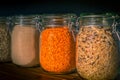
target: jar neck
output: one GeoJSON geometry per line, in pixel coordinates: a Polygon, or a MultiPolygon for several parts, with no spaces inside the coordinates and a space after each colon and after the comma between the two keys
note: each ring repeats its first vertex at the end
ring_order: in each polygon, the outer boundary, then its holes
{"type": "Polygon", "coordinates": [[[8,17],[0,17],[0,24],[7,24],[7,20],[8,22],[7,18],[8,17]]]}
{"type": "Polygon", "coordinates": [[[51,19],[47,19],[44,21],[44,25],[47,26],[62,26],[67,25],[68,22],[62,18],[49,18],[51,19]]]}
{"type": "Polygon", "coordinates": [[[80,21],[80,25],[83,26],[93,25],[107,27],[111,27],[114,21],[114,18],[101,15],[89,15],[87,16],[82,16],[80,21]]]}
{"type": "Polygon", "coordinates": [[[33,16],[15,16],[14,22],[16,22],[13,24],[18,25],[35,25],[36,24],[35,19],[37,17],[33,16]]]}
{"type": "Polygon", "coordinates": [[[72,21],[73,18],[71,17],[75,16],[73,14],[69,15],[71,14],[67,15],[69,14],[65,15],[67,14],[58,15],[60,14],[56,15],[57,14],[53,15],[55,14],[49,15],[50,14],[46,15],[43,15],[42,22],[44,27],[45,26],[53,27],[62,26],[69,26],[69,25],[72,21]]]}

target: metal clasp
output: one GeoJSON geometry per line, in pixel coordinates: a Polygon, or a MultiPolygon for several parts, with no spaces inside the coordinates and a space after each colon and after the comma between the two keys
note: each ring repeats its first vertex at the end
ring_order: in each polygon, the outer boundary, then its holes
{"type": "Polygon", "coordinates": [[[111,32],[115,33],[119,41],[120,41],[120,39],[119,30],[118,32],[116,27],[119,25],[120,25],[120,22],[117,22],[115,18],[112,25],[113,30],[112,28],[113,31],[111,32]]]}
{"type": "Polygon", "coordinates": [[[36,16],[35,19],[35,23],[36,27],[39,31],[40,33],[42,29],[42,23],[41,19],[42,21],[42,16],[36,16]]]}

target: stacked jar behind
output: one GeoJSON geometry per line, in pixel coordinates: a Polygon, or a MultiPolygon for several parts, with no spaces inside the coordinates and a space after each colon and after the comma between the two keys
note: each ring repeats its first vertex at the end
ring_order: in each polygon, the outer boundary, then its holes
{"type": "Polygon", "coordinates": [[[40,40],[39,38],[40,42],[39,46],[40,48],[40,62],[41,66],[43,69],[44,70],[51,73],[59,74],[63,74],[73,72],[75,69],[75,45],[74,34],[72,32],[72,25],[70,25],[71,23],[71,16],[66,14],[67,15],[63,14],[58,15],[60,14],[52,15],[54,14],[47,14],[49,15],[44,15],[42,16],[43,30],[41,31],[40,40]]]}
{"type": "Polygon", "coordinates": [[[14,26],[12,33],[12,49],[11,47],[12,51],[11,55],[12,57],[12,62],[17,65],[25,67],[31,67],[39,65],[39,32],[36,26],[35,18],[37,18],[33,15],[31,16],[15,16],[14,23],[15,23],[14,26]]]}
{"type": "Polygon", "coordinates": [[[118,47],[115,40],[114,41],[114,36],[113,29],[111,28],[116,27],[112,24],[114,24],[115,17],[111,16],[113,15],[109,15],[105,14],[107,15],[85,15],[80,17],[80,29],[77,36],[76,53],[76,62],[77,72],[84,78],[90,80],[109,80],[113,79],[117,76],[118,72],[119,64],[119,60],[118,47]]]}
{"type": "Polygon", "coordinates": [[[7,62],[11,61],[10,51],[10,47],[11,39],[10,40],[11,36],[10,38],[9,26],[8,23],[7,25],[8,21],[7,17],[0,17],[0,62],[7,62]]]}

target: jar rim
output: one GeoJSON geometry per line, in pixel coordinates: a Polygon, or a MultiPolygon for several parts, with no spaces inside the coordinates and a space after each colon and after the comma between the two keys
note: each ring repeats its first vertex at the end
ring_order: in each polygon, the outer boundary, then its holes
{"type": "Polygon", "coordinates": [[[91,17],[96,18],[94,17],[99,18],[116,18],[120,17],[116,14],[112,13],[83,13],[79,15],[81,16],[79,17],[84,18],[93,18],[91,17]]]}
{"type": "Polygon", "coordinates": [[[22,19],[26,19],[31,18],[29,19],[34,18],[37,16],[33,15],[15,15],[14,18],[22,19]]]}
{"type": "Polygon", "coordinates": [[[68,18],[77,17],[76,14],[72,13],[68,13],[64,14],[44,14],[43,13],[42,18],[64,18],[62,19],[68,18]]]}

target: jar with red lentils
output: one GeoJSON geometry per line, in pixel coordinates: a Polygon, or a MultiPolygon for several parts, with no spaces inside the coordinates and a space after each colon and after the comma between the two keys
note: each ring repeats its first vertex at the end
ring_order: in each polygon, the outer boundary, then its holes
{"type": "Polygon", "coordinates": [[[115,37],[116,32],[114,28],[115,28],[115,23],[116,17],[109,13],[110,14],[106,13],[108,14],[92,14],[84,15],[80,16],[80,20],[79,21],[80,25],[80,29],[77,35],[77,38],[76,43],[77,41],[76,48],[76,66],[78,74],[84,78],[88,80],[108,80],[115,79],[118,74],[119,62],[118,45],[117,47],[116,41],[114,37],[115,37]]]}
{"type": "Polygon", "coordinates": [[[57,74],[64,74],[72,72],[75,70],[75,37],[74,33],[72,29],[72,25],[74,25],[70,23],[72,23],[72,19],[75,19],[72,17],[76,15],[72,14],[44,14],[46,15],[42,15],[42,29],[39,40],[40,40],[39,45],[40,50],[39,54],[40,60],[40,64],[44,71],[46,71],[50,73],[57,74]]]}

